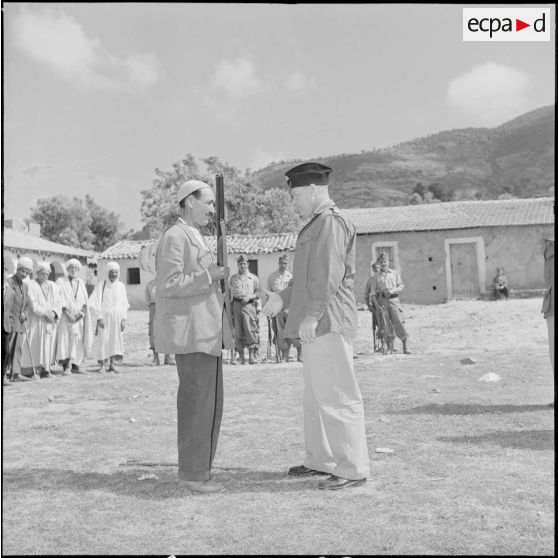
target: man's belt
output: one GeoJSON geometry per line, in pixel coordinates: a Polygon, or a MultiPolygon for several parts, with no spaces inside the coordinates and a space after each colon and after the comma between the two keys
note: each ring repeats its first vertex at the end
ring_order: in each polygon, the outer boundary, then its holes
{"type": "Polygon", "coordinates": [[[398,298],[399,295],[397,294],[391,294],[391,296],[390,294],[388,298],[390,299],[397,298],[398,298]]]}
{"type": "Polygon", "coordinates": [[[239,302],[243,304],[255,303],[255,300],[252,300],[245,303],[242,299],[237,297],[233,297],[233,301],[235,301],[239,302]]]}

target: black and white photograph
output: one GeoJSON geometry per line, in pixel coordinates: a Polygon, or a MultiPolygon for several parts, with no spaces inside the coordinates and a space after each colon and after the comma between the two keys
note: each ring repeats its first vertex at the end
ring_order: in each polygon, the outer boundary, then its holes
{"type": "Polygon", "coordinates": [[[553,556],[555,551],[554,306],[556,38],[555,4],[70,2],[2,2],[2,57],[2,482],[1,555],[339,555],[553,556]]]}

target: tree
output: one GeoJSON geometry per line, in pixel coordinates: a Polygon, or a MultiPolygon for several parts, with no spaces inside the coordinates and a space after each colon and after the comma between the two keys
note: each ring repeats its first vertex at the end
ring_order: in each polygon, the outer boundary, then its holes
{"type": "Polygon", "coordinates": [[[40,224],[42,237],[61,244],[92,250],[93,246],[94,236],[90,228],[92,219],[89,211],[84,202],[76,197],[70,199],[64,196],[54,196],[49,198],[39,199],[36,206],[32,209],[30,220],[40,224]]]}
{"type": "Polygon", "coordinates": [[[119,231],[123,225],[118,214],[109,211],[103,208],[96,203],[90,195],[85,195],[85,204],[89,211],[91,216],[91,223],[90,228],[94,236],[93,245],[95,250],[101,252],[115,243],[119,238],[119,231]]]}
{"type": "MultiPolygon", "coordinates": [[[[227,163],[222,163],[215,155],[198,161],[192,154],[188,154],[181,160],[173,164],[170,170],[166,171],[155,169],[155,176],[151,189],[142,191],[141,215],[145,230],[149,231],[152,237],[162,233],[165,227],[175,222],[179,214],[179,208],[176,198],[180,185],[187,180],[199,179],[213,186],[215,174],[220,173],[224,175],[225,189],[225,204],[228,233],[253,234],[292,232],[298,229],[299,220],[294,210],[288,191],[277,188],[272,188],[266,191],[258,184],[252,181],[252,176],[248,171],[244,173],[227,163]]],[[[202,229],[202,234],[214,234],[214,223],[202,229]]]]}
{"type": "Polygon", "coordinates": [[[49,198],[39,199],[31,212],[29,221],[38,222],[41,227],[41,237],[65,245],[90,250],[102,251],[118,240],[118,231],[121,225],[118,215],[108,211],[96,204],[89,195],[84,201],[76,197],[70,199],[64,196],[54,196],[49,198]]]}

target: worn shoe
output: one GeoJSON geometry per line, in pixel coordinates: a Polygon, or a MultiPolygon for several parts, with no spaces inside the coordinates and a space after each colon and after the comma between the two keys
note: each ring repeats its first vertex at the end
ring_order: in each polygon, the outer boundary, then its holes
{"type": "Polygon", "coordinates": [[[48,378],[52,377],[50,371],[46,370],[43,369],[40,374],[40,378],[48,378]]]}
{"type": "Polygon", "coordinates": [[[7,377],[5,376],[4,375],[2,379],[3,381],[2,385],[4,386],[8,386],[11,385],[11,384],[7,377]]]}
{"type": "Polygon", "coordinates": [[[318,487],[319,489],[330,490],[336,490],[343,489],[349,487],[354,487],[362,485],[368,480],[365,478],[354,480],[346,479],[332,475],[329,478],[319,482],[318,487]]]}
{"type": "Polygon", "coordinates": [[[291,467],[288,471],[288,475],[293,476],[302,476],[323,475],[328,475],[329,473],[324,472],[312,469],[307,467],[303,465],[298,465],[300,466],[295,466],[291,467]]]}
{"type": "Polygon", "coordinates": [[[84,373],[80,370],[78,365],[74,364],[72,364],[71,367],[71,373],[74,374],[82,374],[84,373]]]}
{"type": "Polygon", "coordinates": [[[216,482],[210,478],[209,480],[201,481],[194,481],[180,480],[180,485],[185,487],[194,492],[205,494],[211,494],[221,492],[226,488],[221,484],[216,482]]]}

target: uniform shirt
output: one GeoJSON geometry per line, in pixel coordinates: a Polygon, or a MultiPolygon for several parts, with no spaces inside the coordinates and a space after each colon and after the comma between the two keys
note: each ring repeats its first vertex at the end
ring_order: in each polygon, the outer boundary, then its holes
{"type": "Polygon", "coordinates": [[[404,287],[401,277],[398,271],[394,269],[388,268],[386,272],[379,271],[374,277],[375,281],[373,283],[375,286],[375,290],[376,294],[385,289],[396,289],[396,293],[392,293],[398,295],[400,291],[402,291],[404,287]]]}
{"type": "Polygon", "coordinates": [[[340,333],[346,340],[355,337],[358,319],[356,303],[353,291],[355,271],[355,247],[356,231],[354,225],[341,214],[332,200],[327,200],[316,208],[311,219],[301,230],[297,238],[293,267],[293,282],[279,294],[283,300],[284,308],[289,308],[289,315],[285,330],[285,337],[298,338],[300,325],[306,316],[311,316],[318,320],[316,335],[320,336],[329,333],[340,333]]]}
{"type": "Polygon", "coordinates": [[[276,270],[276,271],[269,275],[267,282],[267,289],[273,292],[278,293],[284,290],[288,285],[292,278],[292,275],[289,270],[285,270],[282,274],[280,270],[276,270]]]}
{"type": "Polygon", "coordinates": [[[505,276],[506,275],[500,274],[502,275],[496,275],[493,280],[494,285],[497,286],[502,287],[506,287],[507,285],[507,280],[505,276]]]}
{"type": "Polygon", "coordinates": [[[229,285],[230,283],[231,296],[234,298],[253,297],[260,288],[259,280],[257,276],[247,271],[243,274],[238,273],[230,277],[229,285]]]}

